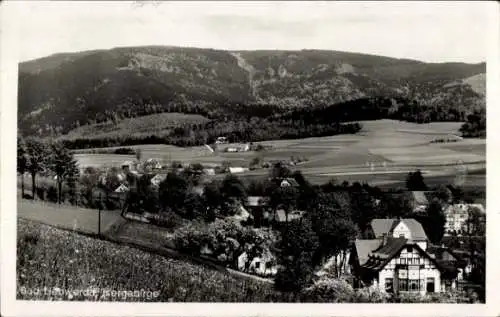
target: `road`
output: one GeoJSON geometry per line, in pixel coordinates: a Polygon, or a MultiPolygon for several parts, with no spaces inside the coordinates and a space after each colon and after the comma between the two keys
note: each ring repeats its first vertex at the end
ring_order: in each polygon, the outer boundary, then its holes
{"type": "MultiPolygon", "coordinates": [[[[98,233],[98,223],[99,219],[98,210],[81,208],[68,205],[61,205],[39,201],[32,201],[18,198],[17,205],[17,216],[20,217],[40,222],[45,224],[87,233],[94,234],[98,233]]],[[[101,213],[101,232],[105,232],[111,225],[121,218],[119,210],[114,211],[104,210],[101,213]]]]}

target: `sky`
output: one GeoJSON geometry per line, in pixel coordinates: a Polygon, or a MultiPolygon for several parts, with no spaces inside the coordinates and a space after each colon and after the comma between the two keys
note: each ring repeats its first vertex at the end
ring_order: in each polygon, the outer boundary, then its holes
{"type": "Polygon", "coordinates": [[[414,59],[430,62],[462,62],[475,63],[485,61],[487,57],[489,18],[496,9],[494,3],[448,2],[344,2],[322,1],[300,2],[231,2],[227,1],[211,2],[129,2],[117,1],[111,2],[97,1],[93,2],[77,1],[73,2],[15,1],[11,4],[18,13],[9,15],[17,24],[19,61],[25,61],[57,53],[111,48],[121,46],[159,45],[183,46],[235,50],[278,49],[283,50],[318,49],[346,51],[414,59]]]}

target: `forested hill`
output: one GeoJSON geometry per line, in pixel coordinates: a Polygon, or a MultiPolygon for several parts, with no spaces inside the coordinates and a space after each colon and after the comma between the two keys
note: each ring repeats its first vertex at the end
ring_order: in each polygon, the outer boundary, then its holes
{"type": "Polygon", "coordinates": [[[75,53],[59,54],[19,64],[19,127],[23,133],[44,135],[64,134],[80,126],[110,121],[118,123],[121,119],[165,112],[179,112],[200,114],[210,118],[217,118],[229,110],[246,109],[240,105],[263,105],[282,108],[322,107],[358,100],[369,100],[373,97],[394,98],[412,104],[412,108],[441,109],[446,113],[450,108],[461,120],[476,107],[484,107],[485,64],[439,63],[426,63],[418,61],[344,52],[312,50],[292,51],[227,51],[208,49],[169,47],[131,47],[75,53]]]}

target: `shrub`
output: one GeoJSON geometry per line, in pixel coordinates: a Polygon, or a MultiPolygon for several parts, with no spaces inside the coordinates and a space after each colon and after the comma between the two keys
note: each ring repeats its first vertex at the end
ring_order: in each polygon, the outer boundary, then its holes
{"type": "Polygon", "coordinates": [[[57,202],[58,200],[58,192],[56,188],[56,187],[51,185],[48,189],[46,194],[47,200],[48,200],[52,202],[57,202]]]}

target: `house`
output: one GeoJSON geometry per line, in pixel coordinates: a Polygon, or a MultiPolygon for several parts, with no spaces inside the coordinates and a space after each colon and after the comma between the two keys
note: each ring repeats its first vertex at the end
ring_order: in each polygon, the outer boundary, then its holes
{"type": "Polygon", "coordinates": [[[129,191],[129,188],[123,184],[121,184],[121,185],[117,187],[114,191],[114,192],[119,193],[125,193],[129,191]]]}
{"type": "MultiPolygon", "coordinates": [[[[275,213],[274,221],[278,223],[286,223],[287,219],[286,213],[284,209],[277,209],[275,213]]],[[[288,213],[288,218],[288,222],[302,218],[304,212],[303,211],[293,210],[288,213]]]]}
{"type": "Polygon", "coordinates": [[[374,233],[375,239],[382,239],[385,237],[392,236],[395,238],[402,237],[406,237],[419,244],[422,249],[426,251],[428,244],[428,238],[421,224],[417,220],[413,219],[373,219],[370,224],[370,226],[374,233]]]}
{"type": "Polygon", "coordinates": [[[474,208],[480,211],[481,214],[485,214],[485,207],[481,204],[462,204],[457,204],[449,205],[444,211],[446,219],[445,228],[445,235],[450,235],[455,234],[460,235],[466,229],[466,225],[469,218],[469,212],[474,208]]]}
{"type": "Polygon", "coordinates": [[[300,186],[297,181],[293,178],[285,178],[280,181],[280,186],[283,187],[293,187],[297,188],[300,187],[300,186]]]}
{"type": "Polygon", "coordinates": [[[242,173],[250,170],[248,168],[240,167],[229,167],[229,172],[232,174],[242,173]]]}
{"type": "Polygon", "coordinates": [[[455,289],[457,285],[457,276],[437,260],[433,254],[427,251],[428,241],[424,231],[420,223],[413,219],[374,219],[371,224],[376,238],[367,240],[356,239],[349,261],[357,286],[364,285],[377,287],[389,293],[396,293],[405,292],[425,294],[455,289]]]}
{"type": "Polygon", "coordinates": [[[278,268],[276,257],[269,250],[265,250],[260,254],[256,256],[252,256],[246,251],[239,255],[237,259],[237,267],[239,271],[245,272],[252,273],[265,276],[273,276],[277,274],[278,268]]]}
{"type": "Polygon", "coordinates": [[[204,170],[204,174],[208,176],[213,176],[217,173],[215,173],[215,169],[213,168],[205,168],[204,170]]]}
{"type": "Polygon", "coordinates": [[[225,152],[229,152],[234,153],[239,151],[240,150],[236,147],[227,147],[226,149],[225,147],[225,152]]]}
{"type": "Polygon", "coordinates": [[[167,175],[168,174],[161,173],[159,173],[152,177],[150,181],[153,186],[158,187],[162,181],[166,179],[167,175]]]}
{"type": "Polygon", "coordinates": [[[215,144],[224,144],[228,143],[227,138],[225,137],[218,137],[215,142],[215,144]]]}
{"type": "Polygon", "coordinates": [[[471,269],[471,264],[466,259],[457,252],[449,248],[442,246],[432,246],[427,249],[429,254],[433,255],[437,262],[443,267],[448,270],[450,275],[456,274],[458,282],[464,279],[464,274],[470,273],[471,269]]]}
{"type": "Polygon", "coordinates": [[[250,150],[250,145],[248,144],[243,144],[245,145],[241,145],[239,148],[240,153],[241,152],[245,152],[250,150]]]}

